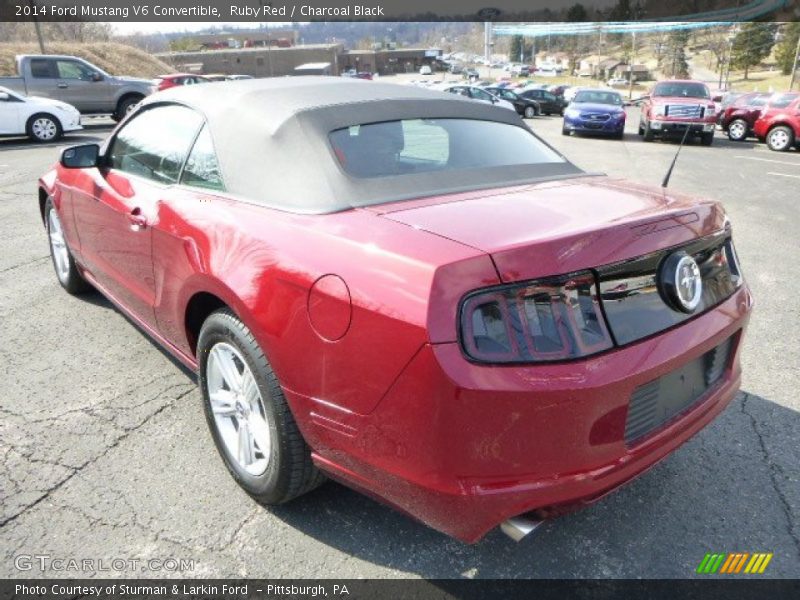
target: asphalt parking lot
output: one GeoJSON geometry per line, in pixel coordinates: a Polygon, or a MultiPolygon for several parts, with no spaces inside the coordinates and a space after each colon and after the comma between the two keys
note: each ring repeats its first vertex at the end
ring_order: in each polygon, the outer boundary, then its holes
{"type": "MultiPolygon", "coordinates": [[[[796,235],[800,211],[800,152],[775,153],[751,141],[733,145],[718,133],[713,147],[685,146],[672,177],[671,189],[722,200],[733,222],[738,253],[757,303],[744,348],[743,391],[719,419],[662,463],[621,490],[584,511],[549,522],[517,545],[496,531],[474,546],[464,545],[340,485],[330,483],[287,506],[270,509],[255,504],[229,477],[210,440],[193,377],[174,363],[99,295],[72,298],[60,289],[52,268],[36,202],[36,180],[56,158],[60,145],[102,139],[111,129],[99,120],[88,129],[58,144],[37,146],[23,140],[0,140],[0,368],[3,372],[0,417],[0,577],[80,576],[79,572],[16,568],[20,556],[85,559],[189,559],[194,565],[181,574],[196,577],[304,577],[365,578],[690,577],[706,552],[770,552],[775,554],[764,576],[800,578],[800,377],[800,247],[796,235]]],[[[676,149],[675,142],[643,143],[636,134],[637,117],[631,116],[624,141],[561,136],[561,119],[541,117],[529,122],[536,131],[583,168],[658,186],[676,149]]],[[[176,575],[172,570],[144,571],[85,573],[107,576],[176,575]]]]}

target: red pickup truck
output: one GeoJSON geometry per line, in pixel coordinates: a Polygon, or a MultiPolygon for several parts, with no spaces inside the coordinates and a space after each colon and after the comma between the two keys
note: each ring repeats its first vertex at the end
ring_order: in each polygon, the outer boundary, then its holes
{"type": "Polygon", "coordinates": [[[682,137],[688,126],[691,134],[700,136],[702,145],[709,145],[713,143],[716,118],[716,109],[707,85],[699,81],[685,80],[666,80],[656,84],[649,95],[645,96],[642,106],[639,127],[639,133],[645,141],[653,141],[657,136],[664,137],[671,136],[682,137]]]}

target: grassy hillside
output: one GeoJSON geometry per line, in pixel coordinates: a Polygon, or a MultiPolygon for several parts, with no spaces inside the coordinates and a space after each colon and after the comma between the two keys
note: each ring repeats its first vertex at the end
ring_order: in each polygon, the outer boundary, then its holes
{"type": "MultiPolygon", "coordinates": [[[[90,43],[54,42],[47,45],[47,53],[78,56],[96,65],[111,75],[121,75],[148,78],[175,71],[172,67],[141,50],[130,46],[114,43],[90,43]]],[[[20,54],[39,54],[38,45],[29,43],[0,43],[0,76],[10,76],[16,74],[15,55],[20,54]]]]}

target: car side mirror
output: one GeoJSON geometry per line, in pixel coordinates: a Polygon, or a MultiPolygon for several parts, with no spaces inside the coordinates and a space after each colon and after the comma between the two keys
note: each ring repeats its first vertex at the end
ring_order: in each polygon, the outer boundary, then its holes
{"type": "Polygon", "coordinates": [[[103,80],[103,76],[100,73],[94,72],[91,77],[92,82],[98,82],[103,80]]]}
{"type": "Polygon", "coordinates": [[[0,101],[8,101],[10,97],[8,93],[4,92],[0,92],[0,101]]]}
{"type": "Polygon", "coordinates": [[[98,166],[100,153],[100,148],[98,144],[83,144],[66,148],[62,153],[60,159],[60,164],[64,167],[70,169],[89,168],[98,166]]]}

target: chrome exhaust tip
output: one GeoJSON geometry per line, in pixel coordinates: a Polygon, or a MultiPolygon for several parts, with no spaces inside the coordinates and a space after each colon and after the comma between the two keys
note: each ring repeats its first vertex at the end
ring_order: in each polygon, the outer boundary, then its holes
{"type": "Polygon", "coordinates": [[[544,522],[538,521],[522,516],[517,516],[504,521],[500,526],[502,532],[516,542],[520,542],[525,537],[531,533],[544,522]]]}

